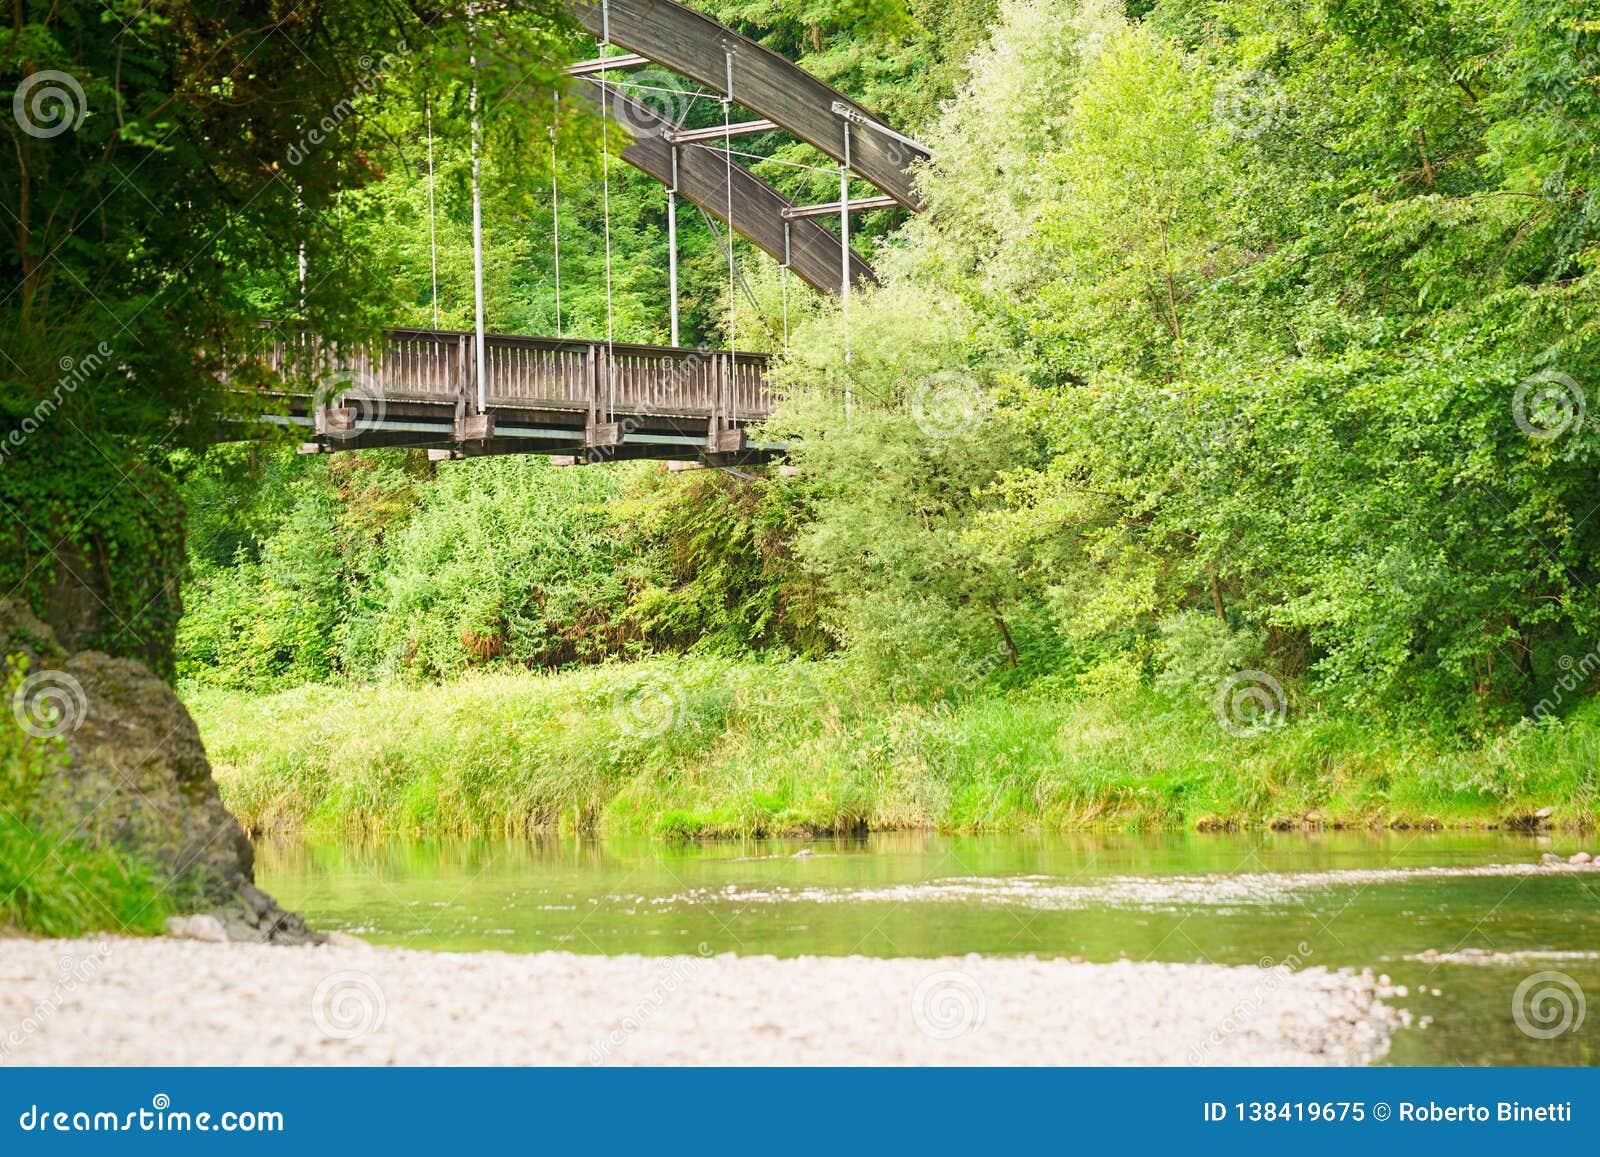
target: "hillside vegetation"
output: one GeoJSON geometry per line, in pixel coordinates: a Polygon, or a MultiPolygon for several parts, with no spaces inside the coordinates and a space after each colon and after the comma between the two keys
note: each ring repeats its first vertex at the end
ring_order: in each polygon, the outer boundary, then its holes
{"type": "MultiPolygon", "coordinates": [[[[191,565],[178,664],[238,806],[254,821],[468,827],[570,822],[691,833],[851,826],[1266,822],[1309,812],[1356,822],[1501,822],[1548,803],[1570,823],[1597,818],[1592,677],[1600,666],[1600,425],[1586,411],[1596,376],[1600,25],[1575,2],[1291,0],[1027,0],[901,4],[724,7],[716,10],[904,123],[932,146],[923,217],[875,216],[865,229],[885,285],[840,311],[810,299],[782,315],[777,271],[742,249],[738,332],[792,338],[777,367],[788,396],[771,432],[792,442],[795,475],[672,474],[647,465],[568,468],[509,458],[433,465],[401,454],[298,461],[255,447],[186,463],[191,565]],[[667,682],[674,722],[645,741],[617,729],[605,705],[640,678],[667,682]]],[[[624,183],[618,190],[626,336],[661,337],[659,190],[624,183]]],[[[358,226],[389,238],[405,278],[426,276],[415,169],[390,173],[358,226]]],[[[505,266],[490,299],[501,327],[550,331],[549,283],[532,257],[505,266]]],[[[726,277],[708,233],[690,271],[694,336],[717,340],[726,277]]],[[[567,332],[597,331],[590,298],[567,332]]],[[[517,217],[501,206],[493,229],[515,233],[517,217]]],[[[537,219],[519,235],[539,250],[537,219]]]]}

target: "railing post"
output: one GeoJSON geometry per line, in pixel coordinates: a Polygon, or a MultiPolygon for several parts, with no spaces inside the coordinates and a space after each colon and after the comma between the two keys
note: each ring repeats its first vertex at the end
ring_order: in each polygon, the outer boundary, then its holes
{"type": "Polygon", "coordinates": [[[603,421],[601,417],[608,416],[605,409],[606,392],[610,386],[611,366],[608,351],[602,343],[590,343],[587,354],[591,370],[589,377],[589,412],[585,433],[585,447],[591,449],[611,448],[620,445],[623,439],[622,425],[614,421],[603,421]]]}
{"type": "Polygon", "coordinates": [[[462,334],[458,344],[461,361],[460,386],[457,403],[454,433],[456,442],[475,441],[487,441],[494,436],[494,418],[486,409],[486,383],[479,381],[479,372],[484,364],[486,351],[480,348],[477,336],[462,334]]]}
{"type": "Polygon", "coordinates": [[[732,426],[731,420],[737,368],[735,352],[719,351],[713,357],[716,369],[713,406],[708,434],[707,453],[713,455],[738,452],[744,449],[744,432],[732,426]]]}

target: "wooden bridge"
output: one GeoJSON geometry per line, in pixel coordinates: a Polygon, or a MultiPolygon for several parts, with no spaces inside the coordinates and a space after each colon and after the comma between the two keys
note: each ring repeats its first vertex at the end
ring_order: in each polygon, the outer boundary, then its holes
{"type": "MultiPolygon", "coordinates": [[[[928,156],[926,149],[790,61],[676,0],[567,0],[574,15],[595,37],[600,56],[567,69],[578,96],[628,130],[620,158],[664,184],[667,190],[671,332],[678,341],[677,204],[681,196],[728,226],[729,293],[732,297],[735,267],[732,235],[737,233],[778,261],[786,283],[791,272],[816,290],[839,294],[848,333],[850,287],[875,282],[874,271],[850,244],[851,214],[895,205],[917,212],[922,206],[911,170],[928,156]],[[839,201],[797,206],[735,159],[734,138],[786,131],[838,164],[839,201]],[[664,115],[649,87],[630,84],[628,71],[647,64],[671,71],[714,96],[722,108],[722,126],[688,128],[677,108],[664,115]],[[880,196],[852,197],[852,178],[873,184],[880,196]],[[839,223],[836,237],[821,222],[832,216],[839,223]],[[755,119],[732,120],[735,105],[755,119]]],[[[713,465],[758,461],[782,452],[782,445],[752,441],[748,430],[771,416],[775,403],[764,354],[483,333],[481,255],[475,247],[478,332],[393,329],[377,349],[342,356],[296,330],[285,331],[264,359],[286,385],[275,421],[305,430],[305,454],[383,446],[427,448],[435,458],[507,453],[544,453],[579,461],[631,458],[700,459],[713,465]]]]}
{"type": "Polygon", "coordinates": [[[629,458],[704,459],[721,463],[759,461],[783,450],[781,445],[750,442],[745,430],[771,415],[776,401],[766,379],[767,356],[762,354],[491,334],[486,337],[482,390],[476,377],[476,336],[470,332],[400,329],[389,331],[381,348],[344,359],[331,356],[302,334],[272,344],[265,360],[287,382],[314,382],[311,388],[286,394],[286,415],[274,420],[305,429],[315,439],[302,444],[304,454],[381,447],[427,448],[437,458],[504,453],[541,453],[592,461],[629,458]]]}

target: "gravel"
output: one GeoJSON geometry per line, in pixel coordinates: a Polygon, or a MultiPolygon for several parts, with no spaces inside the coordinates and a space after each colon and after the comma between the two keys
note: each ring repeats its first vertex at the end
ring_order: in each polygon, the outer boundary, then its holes
{"type": "Polygon", "coordinates": [[[901,959],[698,956],[670,957],[430,953],[359,946],[300,948],[174,940],[42,941],[0,938],[0,1065],[560,1064],[783,1065],[829,1064],[1292,1065],[1363,1064],[1382,1056],[1405,1015],[1383,1002],[1395,992],[1364,975],[1309,969],[991,958],[901,959]]]}

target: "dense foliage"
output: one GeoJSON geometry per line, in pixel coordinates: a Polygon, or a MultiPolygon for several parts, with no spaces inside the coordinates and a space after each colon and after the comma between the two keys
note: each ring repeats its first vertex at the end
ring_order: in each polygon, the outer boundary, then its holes
{"type": "MultiPolygon", "coordinates": [[[[573,35],[556,2],[522,4],[514,15],[486,13],[470,34],[460,5],[314,0],[224,5],[139,0],[20,0],[8,7],[0,50],[0,85],[8,97],[0,124],[0,285],[0,586],[25,593],[72,646],[92,645],[170,668],[181,560],[181,522],[170,480],[172,448],[207,446],[260,406],[229,386],[257,381],[263,321],[298,319],[332,339],[357,339],[389,320],[391,288],[373,271],[382,252],[351,220],[363,190],[383,185],[396,140],[421,139],[426,110],[445,139],[467,139],[470,55],[484,102],[526,98],[539,128],[573,35]]],[[[549,146],[529,147],[526,109],[520,126],[503,117],[487,131],[505,173],[543,173],[549,146]]],[[[592,123],[573,122],[560,151],[591,155],[592,123]]]]}
{"type": "MultiPolygon", "coordinates": [[[[1571,669],[1594,672],[1597,436],[1584,411],[1595,368],[1596,25],[1576,5],[1535,0],[1506,4],[1158,3],[1138,22],[1100,0],[1022,0],[1007,6],[994,39],[935,135],[931,220],[919,222],[896,284],[867,309],[863,329],[898,329],[900,340],[793,365],[794,381],[851,381],[856,396],[898,403],[854,424],[848,440],[817,437],[843,420],[836,396],[812,396],[795,420],[820,519],[802,533],[806,554],[835,585],[849,630],[884,638],[875,621],[899,606],[897,650],[948,651],[951,622],[972,622],[971,659],[993,644],[977,631],[984,612],[1032,626],[1067,674],[1133,660],[1209,687],[1231,670],[1259,667],[1301,697],[1468,723],[1547,709],[1571,669]],[[971,419],[929,448],[929,424],[903,420],[927,393],[960,400],[971,419]],[[955,396],[929,367],[965,375],[955,396]],[[963,337],[927,318],[960,318],[963,337]]],[[[823,328],[795,347],[835,351],[838,335],[823,328]]]]}
{"type": "Polygon", "coordinates": [[[510,457],[433,466],[415,455],[378,453],[310,459],[237,449],[238,461],[212,462],[189,482],[191,579],[180,639],[181,673],[191,679],[260,690],[303,681],[451,676],[484,665],[550,666],[637,655],[650,648],[740,654],[756,648],[805,653],[826,645],[788,545],[783,491],[717,472],[703,472],[682,483],[661,464],[557,469],[544,460],[510,457]]]}
{"type": "MultiPolygon", "coordinates": [[[[342,677],[447,676],[481,665],[555,666],[666,649],[775,654],[845,650],[892,696],[947,695],[985,682],[1071,697],[1139,685],[1204,702],[1228,675],[1243,671],[1295,711],[1338,706],[1467,731],[1564,712],[1596,668],[1597,433],[1585,410],[1595,373],[1596,135],[1600,130],[1600,26],[1571,0],[1373,2],[1032,0],[791,4],[783,1],[712,6],[931,142],[925,217],[871,219],[866,232],[888,284],[855,303],[849,341],[827,303],[792,304],[782,432],[796,440],[799,475],[748,479],[630,467],[558,471],[535,461],[428,464],[388,455],[299,463],[257,450],[212,456],[191,480],[193,572],[182,659],[189,676],[254,688],[342,677]]],[[[390,320],[466,320],[464,138],[442,91],[431,145],[413,114],[388,154],[401,160],[342,202],[343,231],[393,271],[390,320]],[[433,300],[429,221],[440,236],[439,299],[433,300]]],[[[490,318],[501,329],[598,333],[605,316],[593,135],[568,142],[559,159],[564,297],[555,313],[549,186],[489,170],[490,318]]],[[[617,336],[659,339],[665,332],[662,194],[640,178],[612,171],[617,336]]],[[[728,305],[719,239],[693,222],[685,228],[688,337],[715,339],[728,305]]],[[[777,276],[741,247],[740,331],[782,340],[777,276]]],[[[755,137],[763,173],[799,197],[829,196],[806,150],[755,137]]],[[[681,104],[693,123],[720,111],[687,90],[681,104]]]]}

